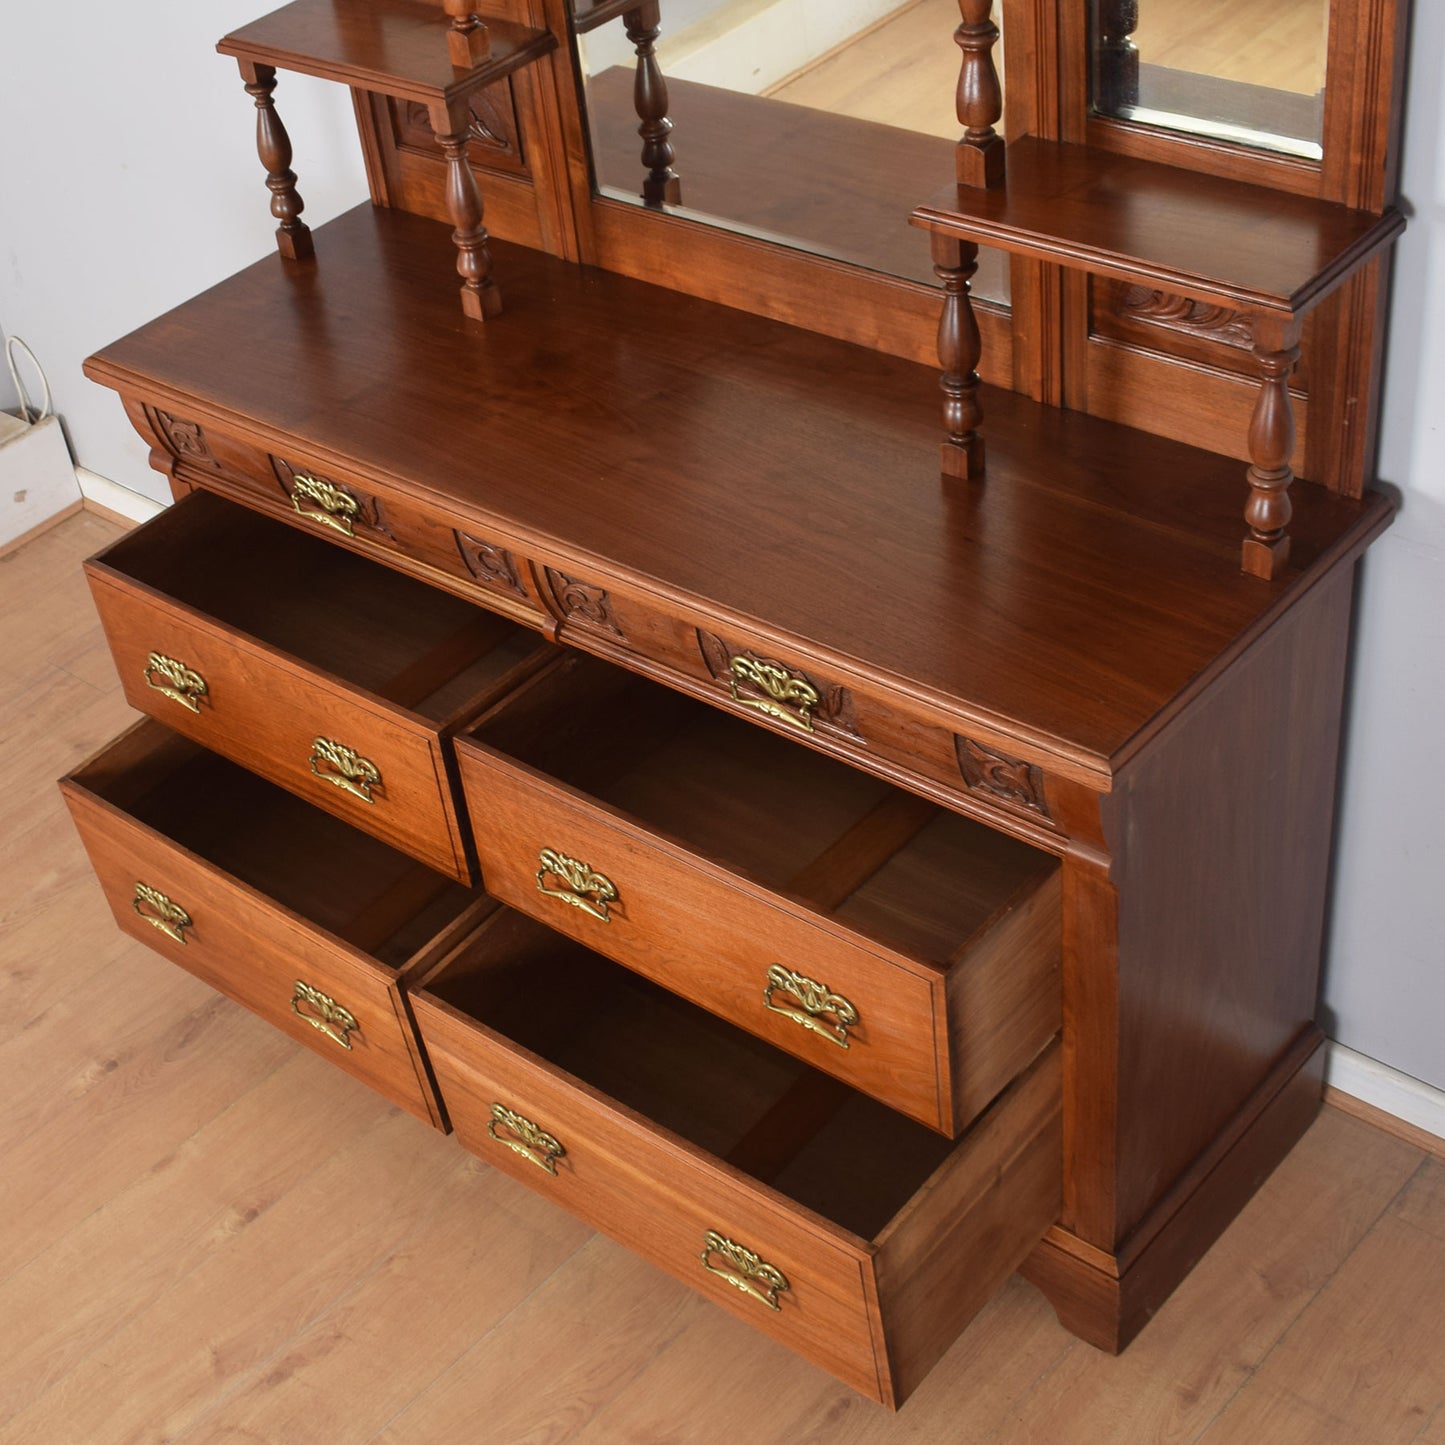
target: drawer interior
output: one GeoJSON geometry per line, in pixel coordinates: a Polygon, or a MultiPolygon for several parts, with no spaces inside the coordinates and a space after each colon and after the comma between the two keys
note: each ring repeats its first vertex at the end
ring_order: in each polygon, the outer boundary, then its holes
{"type": "Polygon", "coordinates": [[[73,775],[76,782],[146,826],[393,969],[400,969],[472,903],[477,894],[246,770],[149,721],[126,734],[73,775]]]}
{"type": "Polygon", "coordinates": [[[572,657],[531,682],[486,715],[469,735],[475,741],[589,796],[683,845],[923,962],[946,967],[999,912],[1043,882],[1057,866],[1051,856],[701,702],[593,658],[572,657]]]}
{"type": "Polygon", "coordinates": [[[445,722],[519,666],[540,646],[535,634],[523,627],[340,547],[199,490],[102,552],[96,562],[268,645],[438,723],[445,722]]]}
{"type": "Polygon", "coordinates": [[[425,983],[426,991],[551,1064],[865,1240],[877,1236],[958,1145],[524,916],[500,907],[425,983]]]}

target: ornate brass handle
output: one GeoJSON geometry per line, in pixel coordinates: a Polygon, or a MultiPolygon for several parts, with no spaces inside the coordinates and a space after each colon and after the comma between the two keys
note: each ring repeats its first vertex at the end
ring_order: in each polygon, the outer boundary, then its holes
{"type": "Polygon", "coordinates": [[[566,1149],[555,1137],[543,1130],[532,1121],[499,1103],[494,1102],[491,1107],[491,1119],[488,1125],[488,1134],[494,1140],[512,1150],[552,1175],[557,1176],[556,1160],[566,1155],[566,1149]],[[503,1136],[496,1131],[500,1124],[512,1137],[503,1136]]]}
{"type": "Polygon", "coordinates": [[[356,498],[338,486],[323,479],[295,472],[289,494],[295,510],[299,515],[319,522],[349,537],[355,538],[354,521],[359,511],[359,504],[356,498]],[[311,503],[311,507],[303,506],[303,501],[311,503]]]}
{"type": "Polygon", "coordinates": [[[195,713],[200,712],[200,701],[208,692],[208,686],[203,677],[177,660],[154,651],[149,654],[143,676],[148,686],[195,713]]]}
{"type": "Polygon", "coordinates": [[[136,914],[179,944],[187,944],[185,929],[192,926],[192,920],[188,912],[158,890],[144,883],[137,881],[134,886],[132,906],[136,914]]]}
{"type": "Polygon", "coordinates": [[[360,1027],[358,1021],[350,1011],[338,1004],[328,995],[298,979],[295,983],[291,1004],[292,1012],[345,1049],[351,1050],[350,1033],[360,1027]]]}
{"type": "Polygon", "coordinates": [[[539,854],[539,867],[536,876],[538,891],[583,911],[605,923],[610,923],[609,905],[619,901],[617,889],[610,879],[595,871],[588,865],[550,848],[543,848],[539,854]],[[560,877],[568,886],[565,890],[547,886],[548,876],[560,877]]]}
{"type": "Polygon", "coordinates": [[[783,1273],[751,1251],[715,1231],[708,1230],[705,1235],[705,1245],[700,1257],[704,1267],[734,1287],[775,1311],[781,1311],[779,1296],[790,1289],[790,1283],[783,1273]],[[716,1266],[710,1261],[713,1254],[725,1261],[725,1267],[716,1266]]]}
{"type": "Polygon", "coordinates": [[[311,769],[316,776],[370,804],[375,802],[371,789],[381,785],[381,774],[373,763],[337,741],[318,736],[314,739],[309,761],[311,769]],[[322,764],[329,770],[323,772],[322,764]]]}
{"type": "Polygon", "coordinates": [[[807,732],[813,732],[813,710],[820,700],[818,691],[810,683],[777,664],[738,655],[729,659],[731,696],[735,702],[807,732]],[[739,683],[745,683],[757,688],[766,695],[762,698],[745,697],[739,691],[739,683]]]}
{"type": "Polygon", "coordinates": [[[855,1006],[846,998],[804,975],[775,964],[769,968],[763,998],[766,1008],[791,1019],[800,1025],[844,1049],[849,1049],[848,1030],[859,1022],[859,1015],[855,1006]],[[797,1007],[774,1001],[775,991],[781,991],[795,999],[797,1007]],[[834,1022],[830,1022],[823,1016],[832,1014],[834,1022]]]}

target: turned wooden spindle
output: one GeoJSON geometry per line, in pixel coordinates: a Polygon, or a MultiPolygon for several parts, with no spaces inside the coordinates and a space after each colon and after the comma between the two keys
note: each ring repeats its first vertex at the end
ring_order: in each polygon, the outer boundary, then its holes
{"type": "Polygon", "coordinates": [[[297,176],[290,168],[293,154],[290,138],[271,99],[277,83],[275,67],[242,60],[239,67],[246,91],[253,98],[257,112],[257,151],[267,174],[266,184],[272,195],[270,210],[278,223],[276,238],[279,253],[290,259],[306,259],[315,255],[310,228],[300,218],[305,205],[296,188],[297,176]]]}
{"type": "Polygon", "coordinates": [[[1286,529],[1293,513],[1288,491],[1294,476],[1290,464],[1296,444],[1296,426],[1288,385],[1299,356],[1301,324],[1298,318],[1267,316],[1253,319],[1254,351],[1263,378],[1247,435],[1251,463],[1246,474],[1251,490],[1244,514],[1249,530],[1242,549],[1242,568],[1246,573],[1267,580],[1279,575],[1288,560],[1290,541],[1286,529]]]}
{"type": "Polygon", "coordinates": [[[450,58],[454,66],[470,69],[490,54],[490,42],[488,30],[481,18],[472,8],[472,0],[443,0],[443,8],[451,18],[447,39],[450,58]]]}
{"type": "Polygon", "coordinates": [[[958,0],[962,19],[954,37],[962,52],[956,99],[957,118],[966,129],[956,148],[956,174],[958,183],[977,188],[995,187],[1004,183],[1005,148],[1003,139],[994,128],[1003,113],[1002,92],[992,52],[1001,32],[991,19],[992,0],[958,0]]]}
{"type": "Polygon", "coordinates": [[[1131,37],[1139,22],[1138,0],[1099,0],[1096,11],[1097,25],[1094,41],[1095,107],[1104,114],[1117,115],[1139,105],[1140,54],[1131,37]]]}
{"type": "Polygon", "coordinates": [[[680,204],[680,179],[673,168],[676,153],[669,138],[674,126],[668,116],[669,98],[665,79],[655,55],[655,44],[660,32],[660,0],[649,1],[624,13],[626,34],[635,47],[637,60],[634,88],[635,109],[641,123],[638,132],[643,142],[641,161],[649,172],[642,185],[642,197],[648,205],[680,204]]]}
{"type": "Polygon", "coordinates": [[[479,322],[496,316],[502,311],[502,298],[492,276],[492,258],[488,247],[489,235],[483,223],[484,209],[481,193],[467,157],[471,113],[466,99],[433,108],[430,121],[447,162],[446,201],[454,227],[452,238],[458,249],[457,270],[462,277],[461,300],[465,314],[479,322]]]}
{"type": "Polygon", "coordinates": [[[978,430],[983,418],[977,395],[980,379],[976,369],[982,350],[981,337],[971,302],[969,282],[977,270],[978,245],[933,232],[931,239],[934,272],[943,283],[945,297],[938,335],[938,353],[943,370],[939,384],[944,394],[943,417],[946,436],[941,449],[941,471],[946,475],[964,479],[983,475],[985,459],[984,442],[978,430]]]}

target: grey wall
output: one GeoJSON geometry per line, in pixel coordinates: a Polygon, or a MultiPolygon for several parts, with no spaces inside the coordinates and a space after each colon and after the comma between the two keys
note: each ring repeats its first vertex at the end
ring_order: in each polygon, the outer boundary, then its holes
{"type": "MultiPolygon", "coordinates": [[[[126,4],[9,6],[0,54],[0,133],[7,137],[0,211],[0,318],[42,354],[82,465],[156,498],[165,494],[113,396],[79,375],[84,355],[270,250],[272,225],[252,139],[253,114],[231,64],[213,52],[214,39],[268,7],[264,0],[131,0],[126,4]]],[[[1445,475],[1440,434],[1445,405],[1445,121],[1439,85],[1445,70],[1445,4],[1416,0],[1403,190],[1415,214],[1400,250],[1391,320],[1382,476],[1402,490],[1402,515],[1366,562],[1342,803],[1342,831],[1326,985],[1327,1021],[1334,1035],[1358,1051],[1445,1088],[1445,878],[1439,841],[1445,794],[1436,760],[1445,710],[1445,475]]],[[[308,219],[316,224],[366,195],[345,91],[285,75],[276,96],[294,139],[308,219]]]]}

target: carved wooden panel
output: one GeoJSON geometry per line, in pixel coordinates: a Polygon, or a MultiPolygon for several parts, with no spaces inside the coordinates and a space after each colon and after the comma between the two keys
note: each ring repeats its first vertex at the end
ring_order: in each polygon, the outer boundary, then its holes
{"type": "Polygon", "coordinates": [[[472,577],[485,586],[525,599],[528,595],[516,560],[510,552],[496,544],[460,531],[453,532],[460,557],[472,577]]]}
{"type": "Polygon", "coordinates": [[[381,502],[376,496],[365,493],[352,486],[321,475],[312,468],[295,468],[285,459],[273,455],[269,458],[279,486],[288,501],[292,503],[292,486],[298,474],[308,477],[337,492],[343,493],[356,502],[357,507],[350,524],[357,533],[381,535],[394,542],[395,535],[381,502]]]}
{"type": "Polygon", "coordinates": [[[961,774],[969,791],[994,801],[1029,810],[1045,818],[1051,817],[1044,798],[1043,774],[1039,768],[961,736],[955,736],[955,745],[961,774]]]}
{"type": "Polygon", "coordinates": [[[818,696],[818,703],[810,709],[814,727],[839,731],[862,741],[863,735],[857,723],[854,697],[848,688],[819,679],[817,675],[745,647],[735,646],[716,635],[698,629],[697,638],[702,657],[712,677],[730,689],[736,684],[741,697],[761,697],[757,689],[745,680],[736,680],[732,664],[734,657],[743,657],[766,668],[777,669],[807,684],[818,696]]]}
{"type": "MultiPolygon", "coordinates": [[[[504,79],[475,94],[470,100],[471,122],[469,129],[468,159],[474,166],[524,175],[530,173],[522,147],[516,109],[510,79],[504,79]]],[[[423,104],[392,99],[388,101],[395,144],[400,149],[439,159],[440,153],[423,104]]]]}
{"type": "Polygon", "coordinates": [[[571,577],[550,567],[545,569],[548,591],[559,621],[578,623],[605,631],[620,639],[625,636],[617,621],[608,593],[602,588],[571,577]]]}
{"type": "Polygon", "coordinates": [[[215,468],[219,465],[213,457],[203,431],[199,424],[179,418],[158,409],[148,409],[154,421],[155,428],[171,452],[177,457],[190,463],[206,465],[215,468]]]}

